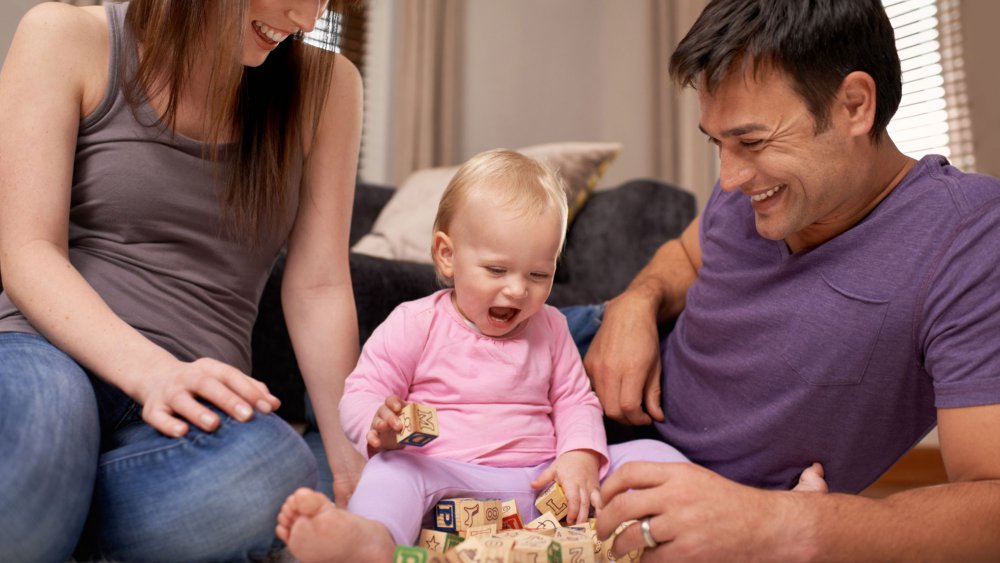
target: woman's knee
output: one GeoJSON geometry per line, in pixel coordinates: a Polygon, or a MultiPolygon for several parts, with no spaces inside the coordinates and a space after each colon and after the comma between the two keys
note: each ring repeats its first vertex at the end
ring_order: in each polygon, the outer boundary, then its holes
{"type": "Polygon", "coordinates": [[[316,461],[300,436],[276,415],[258,415],[252,422],[241,423],[228,419],[213,433],[192,432],[182,440],[153,435],[124,447],[122,452],[111,452],[101,468],[95,501],[97,543],[103,556],[114,559],[159,558],[166,560],[234,560],[264,557],[273,547],[276,516],[286,497],[298,487],[314,487],[316,482],[316,461]]]}
{"type": "Polygon", "coordinates": [[[68,559],[84,525],[92,493],[98,460],[100,433],[96,402],[87,374],[73,361],[39,337],[23,334],[2,334],[0,338],[0,431],[4,438],[0,443],[0,506],[17,508],[13,510],[0,510],[0,561],[68,559]]]}

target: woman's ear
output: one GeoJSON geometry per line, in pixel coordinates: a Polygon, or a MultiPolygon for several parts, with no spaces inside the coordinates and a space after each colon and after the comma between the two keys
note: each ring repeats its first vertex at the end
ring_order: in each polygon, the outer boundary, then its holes
{"type": "Polygon", "coordinates": [[[855,71],[850,73],[843,79],[836,98],[844,112],[843,114],[847,121],[849,132],[856,136],[868,136],[874,124],[876,109],[876,86],[874,80],[868,73],[861,71],[855,71]]]}
{"type": "Polygon", "coordinates": [[[432,258],[440,275],[446,278],[452,278],[454,273],[454,246],[449,236],[444,231],[436,231],[433,236],[432,243],[432,258]]]}

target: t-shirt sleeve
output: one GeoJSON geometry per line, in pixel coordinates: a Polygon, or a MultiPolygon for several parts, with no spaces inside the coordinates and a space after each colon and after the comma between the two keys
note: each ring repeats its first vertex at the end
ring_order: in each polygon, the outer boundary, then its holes
{"type": "Polygon", "coordinates": [[[344,393],[339,406],[341,422],[346,435],[363,455],[367,455],[367,434],[376,411],[389,395],[395,395],[406,401],[421,345],[426,337],[426,331],[420,332],[416,316],[404,306],[396,308],[383,323],[376,328],[363,347],[357,366],[347,378],[344,393]]]}
{"type": "Polygon", "coordinates": [[[708,232],[714,217],[714,211],[718,206],[723,193],[717,181],[699,217],[699,244],[701,248],[705,248],[705,233],[708,232]]]}
{"type": "Polygon", "coordinates": [[[557,455],[573,450],[588,449],[597,452],[602,458],[599,471],[601,479],[606,474],[609,464],[607,444],[600,403],[587,378],[578,350],[572,340],[565,317],[554,308],[546,308],[551,329],[553,358],[553,371],[550,388],[550,399],[552,406],[552,416],[557,442],[557,455]]]}
{"type": "Polygon", "coordinates": [[[1000,270],[997,266],[997,253],[1000,248],[1000,200],[995,200],[980,207],[974,215],[961,223],[945,244],[924,286],[921,306],[922,318],[918,326],[918,345],[923,356],[925,368],[934,380],[935,404],[937,408],[951,408],[1000,403],[1000,270]]]}

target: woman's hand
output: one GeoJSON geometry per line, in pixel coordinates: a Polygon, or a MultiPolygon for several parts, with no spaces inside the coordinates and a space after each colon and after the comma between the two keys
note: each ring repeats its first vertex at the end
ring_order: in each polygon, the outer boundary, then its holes
{"type": "Polygon", "coordinates": [[[244,422],[252,419],[254,410],[267,414],[280,407],[280,401],[269,392],[265,384],[222,362],[207,358],[203,358],[192,362],[177,362],[160,372],[161,376],[148,378],[135,393],[130,393],[136,401],[143,405],[142,417],[145,422],[167,436],[180,437],[187,433],[189,422],[205,432],[213,432],[220,423],[219,415],[207,407],[204,403],[212,404],[237,420],[244,422]]]}
{"type": "Polygon", "coordinates": [[[555,480],[562,488],[568,504],[567,523],[572,524],[586,521],[589,516],[590,507],[601,508],[599,484],[600,455],[590,450],[572,450],[562,454],[530,484],[535,489],[540,489],[555,480]]]}
{"type": "Polygon", "coordinates": [[[390,395],[378,409],[371,424],[371,430],[367,433],[368,448],[370,456],[381,451],[399,449],[403,447],[397,443],[396,434],[403,429],[403,424],[398,415],[405,404],[398,396],[390,395]]]}

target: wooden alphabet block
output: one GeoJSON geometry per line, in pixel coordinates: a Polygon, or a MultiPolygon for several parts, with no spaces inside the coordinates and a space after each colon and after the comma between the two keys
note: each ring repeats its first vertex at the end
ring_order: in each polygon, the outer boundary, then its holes
{"type": "Polygon", "coordinates": [[[486,538],[491,538],[497,532],[497,528],[496,524],[485,524],[487,525],[471,526],[463,532],[465,538],[469,538],[476,537],[481,539],[486,538]]]}
{"type": "Polygon", "coordinates": [[[435,506],[435,529],[453,532],[461,534],[470,528],[476,526],[493,525],[498,532],[500,527],[502,503],[497,499],[482,500],[467,498],[455,498],[453,499],[443,499],[435,506]]]}
{"type": "Polygon", "coordinates": [[[557,482],[553,482],[547,487],[536,497],[535,504],[541,514],[547,511],[552,512],[556,520],[561,520],[568,514],[568,504],[564,493],[561,487],[557,482]]]}
{"type": "Polygon", "coordinates": [[[479,538],[469,538],[445,553],[447,563],[476,563],[480,561],[484,555],[485,549],[479,538]]]}
{"type": "Polygon", "coordinates": [[[579,563],[596,563],[593,543],[589,538],[572,540],[570,539],[558,539],[553,541],[553,544],[558,545],[558,549],[561,561],[579,563]]]}
{"type": "MultiPolygon", "coordinates": [[[[630,525],[638,522],[634,520],[630,520],[622,523],[618,526],[613,534],[599,546],[598,559],[600,561],[610,560],[610,554],[616,538],[618,534],[630,525]]],[[[618,558],[616,561],[628,563],[638,563],[644,550],[642,546],[618,558]]]]}
{"type": "Polygon", "coordinates": [[[432,552],[420,547],[397,545],[393,557],[393,563],[445,563],[440,554],[432,552]]]}
{"type": "Polygon", "coordinates": [[[525,525],[525,529],[550,536],[554,536],[555,530],[562,527],[561,525],[552,512],[545,512],[539,516],[539,517],[525,525]]]}
{"type": "Polygon", "coordinates": [[[514,539],[492,536],[490,537],[482,537],[478,538],[483,546],[489,551],[499,554],[505,552],[510,552],[513,548],[515,543],[514,539]]]}
{"type": "Polygon", "coordinates": [[[519,513],[515,499],[502,502],[501,513],[501,530],[516,529],[522,529],[524,526],[519,513]]]}
{"type": "Polygon", "coordinates": [[[436,409],[430,406],[416,403],[407,403],[398,415],[403,425],[403,429],[397,433],[397,443],[402,444],[421,447],[439,436],[439,429],[436,409]]]}
{"type": "Polygon", "coordinates": [[[556,530],[555,539],[560,542],[563,547],[563,557],[571,556],[577,559],[570,558],[571,561],[579,561],[583,563],[594,561],[601,561],[600,556],[602,546],[602,542],[598,539],[597,534],[589,521],[583,523],[565,527],[556,530]],[[588,546],[590,553],[589,557],[586,553],[579,555],[573,549],[578,544],[588,546]]]}
{"type": "Polygon", "coordinates": [[[464,540],[461,536],[442,531],[426,529],[422,529],[416,545],[426,549],[431,552],[443,553],[452,547],[460,543],[464,540]]]}
{"type": "Polygon", "coordinates": [[[512,563],[547,563],[552,560],[549,557],[549,550],[550,546],[553,542],[551,538],[542,535],[526,532],[522,532],[515,540],[511,559],[512,563]]]}
{"type": "Polygon", "coordinates": [[[463,499],[443,499],[436,504],[435,509],[435,529],[441,531],[456,532],[458,529],[458,522],[456,516],[456,501],[460,501],[463,499]]]}

